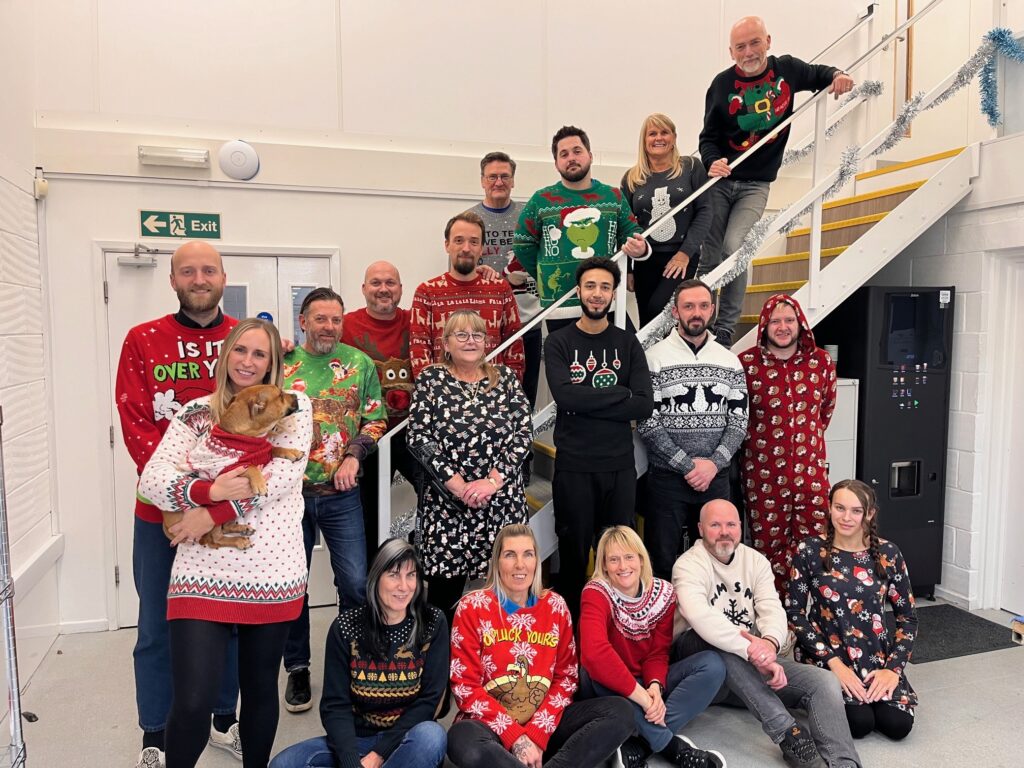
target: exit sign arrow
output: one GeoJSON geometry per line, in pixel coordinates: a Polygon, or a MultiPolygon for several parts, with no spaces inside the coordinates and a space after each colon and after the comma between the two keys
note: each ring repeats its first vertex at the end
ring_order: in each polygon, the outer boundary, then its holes
{"type": "Polygon", "coordinates": [[[153,234],[160,234],[160,229],[167,227],[167,221],[161,221],[156,213],[152,213],[142,221],[142,225],[144,233],[153,234]]]}

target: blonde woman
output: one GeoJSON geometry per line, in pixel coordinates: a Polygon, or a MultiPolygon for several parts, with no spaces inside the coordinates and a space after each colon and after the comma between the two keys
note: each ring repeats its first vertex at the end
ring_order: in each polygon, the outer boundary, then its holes
{"type": "MultiPolygon", "coordinates": [[[[645,229],[705,183],[707,178],[703,165],[694,158],[681,156],[676,145],[677,137],[675,123],[664,114],[654,113],[645,118],[640,133],[637,162],[624,176],[621,184],[622,190],[641,228],[645,229]]],[[[712,212],[709,196],[703,195],[659,226],[647,239],[652,248],[651,258],[632,264],[631,276],[639,311],[641,326],[646,325],[660,313],[669,302],[676,285],[682,280],[693,276],[696,270],[699,249],[711,226],[712,212]]]]}
{"type": "Polygon", "coordinates": [[[582,695],[620,695],[632,701],[637,737],[628,739],[618,750],[618,765],[634,768],[646,765],[646,758],[656,752],[671,764],[687,768],[722,768],[727,764],[719,751],[701,750],[676,733],[709,705],[725,680],[725,665],[717,652],[706,650],[669,665],[669,656],[676,602],[672,584],[653,576],[649,555],[636,531],[622,525],[605,529],[596,547],[594,577],[582,592],[580,628],[582,695]]]}
{"type": "Polygon", "coordinates": [[[444,361],[423,370],[417,378],[411,406],[407,444],[411,453],[423,465],[428,477],[420,493],[417,516],[418,544],[427,578],[429,600],[451,619],[467,578],[481,578],[486,574],[491,547],[497,533],[507,524],[526,522],[527,510],[521,468],[532,445],[532,425],[529,403],[514,373],[507,367],[486,362],[486,323],[478,313],[461,309],[450,316],[443,329],[444,361]]]}

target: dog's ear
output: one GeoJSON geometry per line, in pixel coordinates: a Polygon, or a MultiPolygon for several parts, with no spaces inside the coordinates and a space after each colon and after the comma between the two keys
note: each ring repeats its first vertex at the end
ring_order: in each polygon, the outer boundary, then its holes
{"type": "Polygon", "coordinates": [[[257,396],[253,398],[250,404],[250,414],[254,417],[263,412],[266,408],[268,397],[266,390],[264,390],[259,392],[257,396]]]}

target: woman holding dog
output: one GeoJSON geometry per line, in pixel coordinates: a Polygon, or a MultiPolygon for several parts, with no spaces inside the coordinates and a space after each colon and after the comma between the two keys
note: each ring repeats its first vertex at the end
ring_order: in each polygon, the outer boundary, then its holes
{"type": "Polygon", "coordinates": [[[384,542],[370,566],[366,588],[367,602],[363,606],[343,611],[331,626],[326,645],[323,693],[319,710],[326,734],[291,746],[275,757],[270,768],[436,768],[445,760],[446,732],[433,718],[447,684],[449,665],[448,626],[442,612],[426,602],[422,567],[411,543],[396,537],[384,542]]]}
{"type": "Polygon", "coordinates": [[[239,728],[245,768],[266,768],[278,722],[278,672],[289,625],[301,608],[307,577],[301,527],[303,508],[301,482],[312,435],[311,405],[305,394],[276,392],[272,397],[250,402],[248,387],[260,384],[282,385],[281,341],[277,329],[266,321],[251,318],[238,323],[224,343],[217,362],[215,393],[184,405],[176,414],[140,478],[139,492],[162,510],[183,513],[181,520],[170,527],[171,546],[177,546],[168,595],[173,696],[165,736],[167,768],[193,768],[206,745],[210,727],[209,714],[221,679],[228,640],[237,627],[241,713],[239,728]],[[242,467],[224,472],[211,481],[202,480],[189,461],[201,455],[216,454],[216,431],[230,408],[233,422],[240,410],[254,417],[278,416],[275,428],[266,437],[273,449],[289,449],[298,459],[273,458],[263,467],[267,494],[256,497],[242,467]],[[220,546],[206,546],[199,541],[216,527],[236,520],[249,545],[223,537],[220,546]]]}
{"type": "Polygon", "coordinates": [[[810,537],[799,544],[792,563],[786,605],[789,621],[798,641],[793,653],[796,659],[833,671],[842,689],[852,737],[861,739],[874,729],[896,741],[907,736],[912,728],[917,695],[906,679],[905,668],[910,660],[918,624],[911,584],[904,558],[896,545],[878,537],[878,509],[874,489],[859,480],[842,480],[832,487],[829,499],[829,513],[825,537],[810,537]],[[885,603],[891,606],[896,630],[890,631],[885,620],[885,603]]]}
{"type": "Polygon", "coordinates": [[[411,406],[407,443],[410,453],[419,460],[427,474],[419,499],[417,519],[418,542],[427,577],[429,601],[444,611],[450,620],[467,578],[481,578],[486,575],[491,545],[503,526],[527,521],[527,508],[521,470],[532,444],[532,423],[529,403],[514,373],[507,367],[486,362],[486,324],[478,313],[461,309],[450,316],[443,329],[444,362],[424,369],[417,378],[411,406]]]}

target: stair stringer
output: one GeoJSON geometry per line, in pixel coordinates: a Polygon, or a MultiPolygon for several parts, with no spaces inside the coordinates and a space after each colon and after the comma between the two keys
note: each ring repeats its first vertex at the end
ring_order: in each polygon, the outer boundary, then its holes
{"type": "MultiPolygon", "coordinates": [[[[792,295],[800,304],[812,327],[834,309],[966,196],[970,192],[972,180],[978,176],[979,144],[974,144],[942,166],[929,180],[819,272],[817,301],[812,305],[810,301],[810,287],[807,283],[792,295]]],[[[744,350],[756,344],[756,327],[733,344],[733,349],[744,350]]]]}

